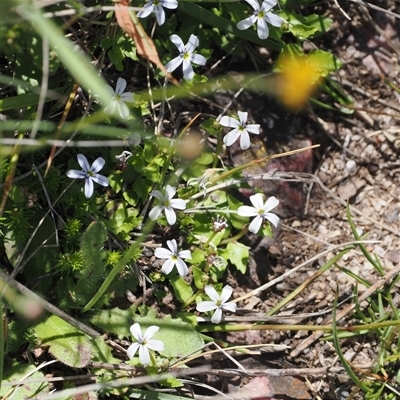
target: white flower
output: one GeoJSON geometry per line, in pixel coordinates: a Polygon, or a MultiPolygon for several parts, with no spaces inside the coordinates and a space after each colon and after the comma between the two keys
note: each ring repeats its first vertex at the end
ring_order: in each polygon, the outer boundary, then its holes
{"type": "Polygon", "coordinates": [[[239,120],[231,117],[225,116],[221,118],[220,123],[222,126],[235,128],[224,137],[223,141],[226,146],[230,146],[240,137],[240,146],[242,150],[247,150],[250,146],[250,141],[249,132],[255,134],[259,134],[260,124],[246,124],[247,120],[248,113],[244,112],[238,111],[239,120]]]}
{"type": "Polygon", "coordinates": [[[82,171],[72,169],[72,170],[67,171],[67,177],[75,179],[85,179],[85,194],[86,198],[90,198],[92,195],[94,190],[94,186],[93,181],[105,187],[109,186],[109,182],[108,178],[97,173],[104,167],[105,161],[102,157],[97,158],[93,163],[92,166],[90,166],[85,156],[81,154],[77,154],[78,162],[82,169],[82,171]]]}
{"type": "Polygon", "coordinates": [[[119,114],[121,118],[126,119],[129,117],[129,107],[124,103],[129,102],[134,102],[133,93],[129,92],[124,92],[127,84],[126,80],[120,77],[117,79],[116,89],[115,91],[110,85],[106,85],[106,88],[112,97],[111,101],[103,111],[109,114],[113,114],[117,108],[119,114]]]}
{"type": "Polygon", "coordinates": [[[151,360],[149,350],[157,351],[159,352],[164,350],[164,344],[161,340],[151,339],[154,335],[160,328],[156,326],[152,326],[148,327],[143,336],[139,323],[136,323],[130,327],[131,334],[136,340],[127,350],[127,355],[131,360],[139,349],[139,358],[141,363],[145,366],[149,365],[151,360]]]}
{"type": "Polygon", "coordinates": [[[170,9],[176,9],[178,6],[178,0],[146,0],[146,4],[143,6],[142,10],[138,12],[137,16],[140,18],[144,18],[148,16],[151,12],[155,12],[158,25],[164,24],[165,20],[165,13],[163,7],[170,9]]]}
{"type": "Polygon", "coordinates": [[[236,312],[236,303],[232,302],[226,302],[231,297],[232,293],[232,287],[226,285],[222,290],[220,296],[212,285],[206,285],[205,290],[206,294],[210,297],[211,301],[204,301],[200,303],[196,306],[197,311],[202,312],[206,312],[210,311],[215,310],[210,322],[217,324],[221,321],[222,317],[222,312],[225,311],[236,312]]]}
{"type": "Polygon", "coordinates": [[[167,258],[162,267],[162,272],[165,274],[169,274],[172,270],[175,265],[180,276],[185,276],[189,273],[186,263],[181,259],[191,259],[191,254],[190,250],[183,250],[178,252],[176,240],[174,239],[171,241],[167,241],[167,245],[170,250],[163,248],[157,248],[155,251],[155,256],[158,258],[167,258]]]}
{"type": "Polygon", "coordinates": [[[206,58],[201,55],[193,53],[195,49],[199,44],[199,40],[196,36],[192,34],[189,39],[188,43],[184,46],[183,42],[179,36],[175,34],[170,36],[170,40],[175,44],[179,51],[179,56],[175,58],[166,64],[165,67],[168,72],[172,72],[177,68],[183,63],[183,75],[186,80],[193,80],[194,72],[191,63],[199,65],[206,65],[206,58]]]}
{"type": "Polygon", "coordinates": [[[157,205],[150,211],[149,215],[150,219],[155,220],[158,218],[163,210],[169,224],[172,225],[176,222],[176,215],[173,209],[184,210],[186,207],[186,202],[181,199],[172,199],[176,192],[176,188],[169,185],[167,185],[165,189],[161,192],[157,190],[153,190],[150,195],[157,198],[161,204],[157,205]]]}
{"type": "Polygon", "coordinates": [[[250,196],[250,200],[254,207],[247,206],[243,206],[239,207],[237,211],[240,216],[251,217],[255,217],[249,226],[249,231],[255,234],[259,231],[264,220],[269,220],[276,228],[279,222],[279,217],[274,214],[269,212],[279,204],[279,200],[278,200],[273,196],[268,199],[264,204],[263,197],[261,193],[257,193],[257,194],[250,196]]]}
{"type": "Polygon", "coordinates": [[[247,29],[251,26],[257,22],[257,32],[260,39],[267,39],[269,35],[269,30],[267,22],[272,25],[276,27],[280,27],[285,21],[284,19],[270,11],[277,3],[277,0],[264,0],[261,6],[257,0],[244,0],[248,3],[253,7],[254,11],[252,15],[246,19],[242,20],[237,23],[237,27],[239,30],[243,30],[247,29]]]}

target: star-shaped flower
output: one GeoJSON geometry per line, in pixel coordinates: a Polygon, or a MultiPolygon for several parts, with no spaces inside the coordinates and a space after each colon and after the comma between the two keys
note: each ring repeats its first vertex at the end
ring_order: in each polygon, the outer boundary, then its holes
{"type": "Polygon", "coordinates": [[[67,177],[75,179],[85,179],[85,194],[86,198],[90,198],[92,195],[94,190],[94,186],[93,181],[105,187],[109,186],[109,182],[108,178],[97,173],[104,167],[105,161],[102,157],[97,158],[93,163],[92,166],[90,166],[85,156],[81,154],[77,155],[78,162],[82,169],[82,171],[72,169],[72,170],[67,171],[67,177]]]}
{"type": "Polygon", "coordinates": [[[232,293],[232,287],[226,285],[222,290],[220,296],[212,285],[206,285],[205,290],[206,294],[210,297],[211,301],[204,301],[200,303],[196,306],[197,311],[202,312],[206,312],[210,311],[215,310],[210,322],[217,324],[221,321],[223,311],[236,312],[237,305],[233,302],[226,302],[231,297],[232,293]]]}
{"type": "Polygon", "coordinates": [[[189,272],[186,264],[182,259],[191,259],[191,254],[190,250],[182,250],[178,252],[177,243],[175,239],[166,242],[170,250],[163,248],[157,248],[155,251],[155,256],[158,258],[167,258],[162,267],[162,272],[165,274],[169,274],[172,270],[175,265],[180,276],[186,276],[189,272]]]}
{"type": "Polygon", "coordinates": [[[248,115],[248,113],[244,112],[238,111],[239,120],[231,117],[225,116],[221,118],[220,123],[222,126],[235,128],[224,137],[223,141],[226,146],[231,146],[240,136],[240,146],[242,150],[247,150],[250,146],[250,141],[249,132],[255,134],[259,134],[260,126],[259,124],[246,124],[248,115]]]}
{"type": "Polygon", "coordinates": [[[155,220],[159,217],[160,213],[164,211],[169,225],[173,225],[176,221],[176,215],[173,209],[184,210],[186,207],[186,202],[181,199],[173,199],[176,192],[176,188],[169,185],[167,185],[165,189],[161,192],[158,190],[154,190],[149,194],[154,197],[155,197],[159,200],[160,204],[155,206],[150,212],[149,215],[150,219],[155,220]]]}
{"type": "Polygon", "coordinates": [[[116,87],[115,91],[110,85],[106,85],[106,88],[112,97],[111,101],[103,111],[109,114],[114,114],[116,108],[119,114],[122,119],[128,119],[129,115],[129,109],[125,102],[132,103],[134,100],[133,93],[129,92],[124,92],[127,85],[126,79],[119,77],[117,81],[116,87]]]}
{"type": "Polygon", "coordinates": [[[166,64],[165,67],[168,72],[172,72],[182,64],[183,64],[183,72],[185,80],[192,80],[194,76],[194,72],[191,63],[199,65],[206,65],[206,58],[199,54],[195,54],[194,51],[199,44],[199,40],[196,36],[192,34],[189,39],[188,43],[184,46],[183,42],[179,36],[175,34],[170,36],[170,40],[175,44],[178,49],[180,54],[175,58],[166,64]]]}
{"type": "Polygon", "coordinates": [[[264,203],[263,199],[263,195],[261,193],[257,193],[257,194],[250,196],[250,200],[254,207],[247,206],[243,206],[239,207],[237,211],[240,216],[251,217],[255,217],[249,226],[249,231],[255,234],[259,231],[264,220],[269,220],[276,228],[280,220],[278,216],[269,212],[279,204],[279,200],[272,196],[264,203]]]}
{"type": "Polygon", "coordinates": [[[139,349],[139,358],[141,363],[145,366],[149,365],[151,360],[150,355],[150,350],[160,352],[164,350],[164,344],[161,340],[151,339],[154,335],[160,328],[156,326],[149,326],[143,335],[142,334],[140,324],[136,323],[130,327],[131,334],[136,340],[127,350],[127,355],[131,360],[139,349]]]}
{"type": "Polygon", "coordinates": [[[165,21],[165,12],[163,7],[170,9],[176,9],[178,6],[178,0],[146,0],[146,4],[143,6],[142,10],[137,13],[138,18],[144,18],[151,14],[149,13],[155,12],[158,25],[163,25],[165,21]]]}
{"type": "Polygon", "coordinates": [[[255,24],[257,21],[257,32],[260,39],[267,39],[269,35],[269,29],[267,23],[271,24],[272,26],[279,27],[286,21],[279,16],[270,11],[277,3],[277,0],[264,0],[261,6],[258,0],[244,0],[248,3],[253,7],[254,11],[252,15],[246,19],[242,20],[237,23],[237,28],[240,30],[244,30],[255,24]]]}

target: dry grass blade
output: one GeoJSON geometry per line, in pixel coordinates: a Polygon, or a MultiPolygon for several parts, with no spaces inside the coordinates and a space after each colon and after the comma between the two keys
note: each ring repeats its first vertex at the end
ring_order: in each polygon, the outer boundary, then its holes
{"type": "Polygon", "coordinates": [[[115,3],[115,13],[118,24],[124,32],[126,32],[135,42],[137,53],[144,58],[153,63],[164,73],[170,81],[179,86],[178,82],[164,67],[159,58],[157,50],[152,39],[148,36],[134,13],[130,11],[128,7],[131,0],[120,0],[115,3]]]}

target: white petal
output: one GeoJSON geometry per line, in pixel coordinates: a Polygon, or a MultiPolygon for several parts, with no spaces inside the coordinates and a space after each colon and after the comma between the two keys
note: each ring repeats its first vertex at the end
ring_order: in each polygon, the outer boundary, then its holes
{"type": "Polygon", "coordinates": [[[68,170],[66,174],[68,178],[77,179],[86,178],[86,173],[82,171],[78,170],[68,170]]]}
{"type": "Polygon", "coordinates": [[[170,36],[170,39],[175,45],[178,49],[180,53],[183,53],[185,51],[185,47],[183,42],[181,38],[178,35],[174,34],[170,36]]]}
{"type": "Polygon", "coordinates": [[[190,250],[181,250],[180,252],[179,250],[178,256],[183,259],[192,259],[192,258],[190,250]]]}
{"type": "Polygon", "coordinates": [[[125,92],[124,91],[127,85],[126,79],[119,77],[117,81],[115,93],[120,95],[125,92]]]}
{"type": "Polygon", "coordinates": [[[98,172],[102,169],[105,164],[105,162],[104,158],[100,157],[99,157],[92,163],[91,170],[93,173],[97,173],[98,172]]]}
{"type": "Polygon", "coordinates": [[[88,162],[86,157],[82,154],[78,154],[77,156],[78,162],[81,167],[83,171],[88,172],[90,170],[90,166],[88,162]]]}
{"type": "Polygon", "coordinates": [[[189,81],[193,79],[194,75],[194,72],[190,61],[184,59],[183,62],[183,74],[185,79],[189,81]]]}
{"type": "Polygon", "coordinates": [[[165,198],[163,194],[158,190],[152,190],[154,191],[150,192],[150,195],[158,199],[159,201],[163,203],[165,202],[165,198]]]}
{"type": "Polygon", "coordinates": [[[84,190],[85,192],[85,196],[86,198],[90,198],[93,194],[94,189],[94,185],[92,180],[91,178],[87,178],[85,181],[85,186],[84,190]]]}
{"type": "Polygon", "coordinates": [[[240,139],[240,146],[242,150],[246,150],[250,147],[251,141],[250,143],[250,138],[248,133],[246,130],[242,132],[240,139]]]}
{"type": "Polygon", "coordinates": [[[237,309],[237,307],[236,303],[232,302],[228,302],[230,303],[226,303],[221,306],[223,310],[225,310],[229,311],[233,313],[235,313],[237,309]]]}
{"type": "Polygon", "coordinates": [[[249,231],[255,234],[257,234],[259,231],[261,227],[263,220],[263,218],[259,215],[257,216],[256,216],[250,224],[249,227],[249,231]]]}
{"type": "Polygon", "coordinates": [[[102,186],[107,187],[109,186],[109,182],[108,178],[99,174],[95,174],[95,175],[91,177],[92,180],[102,186]]]}
{"type": "Polygon", "coordinates": [[[167,185],[165,189],[166,196],[165,197],[165,198],[170,199],[172,199],[176,193],[176,188],[169,185],[167,185]]]}
{"type": "Polygon", "coordinates": [[[207,61],[207,59],[203,56],[199,54],[192,54],[190,57],[190,61],[195,64],[198,65],[205,65],[207,61]]]}
{"type": "Polygon", "coordinates": [[[145,366],[149,365],[151,360],[150,359],[150,355],[149,351],[147,347],[143,345],[140,345],[139,350],[139,358],[142,364],[145,366]]]}
{"type": "Polygon", "coordinates": [[[229,298],[231,297],[233,290],[231,286],[227,285],[224,287],[223,288],[220,296],[221,302],[222,303],[226,303],[229,298]]]}
{"type": "Polygon", "coordinates": [[[154,8],[154,4],[153,6],[152,2],[147,2],[137,14],[138,17],[141,18],[145,18],[150,15],[154,8]]]}
{"type": "Polygon", "coordinates": [[[164,347],[164,343],[160,340],[152,339],[150,340],[148,340],[147,345],[148,348],[152,350],[160,352],[164,351],[165,345],[164,347]]]}
{"type": "Polygon", "coordinates": [[[170,206],[166,207],[164,207],[164,210],[165,214],[168,224],[172,226],[173,225],[175,224],[177,218],[175,213],[172,207],[170,206]]]}
{"type": "Polygon", "coordinates": [[[182,210],[186,209],[186,201],[182,199],[173,199],[170,201],[171,207],[172,207],[176,209],[182,210]]]}
{"type": "Polygon", "coordinates": [[[279,205],[279,200],[274,196],[270,197],[270,199],[269,197],[264,206],[265,212],[268,212],[273,209],[279,205]]]}
{"type": "Polygon", "coordinates": [[[169,259],[165,261],[161,269],[164,274],[168,275],[172,270],[175,265],[175,262],[170,259],[169,259]]]}
{"type": "Polygon", "coordinates": [[[192,34],[191,35],[188,42],[185,47],[185,50],[190,54],[197,48],[199,44],[199,40],[197,36],[192,34]]]}
{"type": "Polygon", "coordinates": [[[170,9],[176,9],[178,6],[178,1],[176,0],[161,0],[161,3],[163,7],[170,9]]]}
{"type": "Polygon", "coordinates": [[[214,310],[217,308],[216,304],[212,301],[202,301],[201,303],[197,304],[196,309],[200,312],[206,312],[214,310]]]}
{"type": "Polygon", "coordinates": [[[265,11],[269,11],[271,9],[277,4],[277,0],[264,0],[261,6],[261,9],[265,11]]]}
{"type": "Polygon", "coordinates": [[[155,250],[155,253],[154,253],[157,258],[166,258],[170,259],[173,254],[170,250],[163,248],[160,247],[155,250]]]}
{"type": "Polygon", "coordinates": [[[220,323],[220,322],[222,318],[222,310],[221,308],[217,308],[212,317],[211,320],[212,323],[216,324],[220,323]]]}
{"type": "Polygon", "coordinates": [[[247,3],[250,4],[255,11],[259,11],[261,9],[260,6],[259,2],[256,0],[246,0],[247,3]]]}
{"type": "Polygon", "coordinates": [[[248,124],[250,125],[246,125],[246,130],[251,133],[255,134],[259,134],[260,126],[259,124],[248,124]]]}
{"type": "Polygon", "coordinates": [[[177,57],[170,61],[165,65],[165,67],[168,72],[172,72],[176,69],[182,64],[183,60],[184,59],[180,56],[177,57]]]}
{"type": "Polygon", "coordinates": [[[137,341],[141,341],[143,339],[142,334],[141,328],[139,324],[137,323],[136,323],[131,326],[130,327],[130,331],[132,335],[137,341]]]}
{"type": "Polygon", "coordinates": [[[129,359],[132,359],[135,355],[140,346],[141,345],[137,342],[134,342],[127,350],[127,355],[129,359]]]}
{"type": "Polygon", "coordinates": [[[223,126],[227,127],[236,128],[240,126],[240,122],[236,119],[228,116],[223,116],[220,121],[220,124],[223,126]]]}
{"type": "Polygon", "coordinates": [[[267,24],[265,20],[263,19],[258,18],[257,29],[257,33],[260,39],[267,39],[269,35],[269,29],[267,24]]]}
{"type": "Polygon", "coordinates": [[[108,104],[104,110],[105,113],[110,114],[114,114],[117,105],[117,101],[114,99],[112,99],[109,104],[108,104]]]}
{"type": "Polygon", "coordinates": [[[146,341],[149,339],[151,339],[154,335],[159,329],[159,327],[154,325],[153,326],[149,326],[145,332],[143,336],[143,340],[146,341]]]}
{"type": "Polygon", "coordinates": [[[165,12],[161,5],[157,5],[159,6],[156,6],[155,15],[156,13],[156,19],[159,26],[163,25],[165,21],[165,12]]]}
{"type": "Polygon", "coordinates": [[[250,200],[253,205],[255,209],[259,211],[259,210],[264,209],[263,195],[261,193],[257,193],[254,195],[250,196],[250,200]]]}
{"type": "Polygon", "coordinates": [[[128,119],[130,112],[129,114],[129,109],[127,105],[121,100],[120,100],[116,102],[117,106],[118,112],[122,119],[128,119]]]}
{"type": "Polygon", "coordinates": [[[240,30],[243,30],[247,29],[253,25],[254,25],[257,19],[257,17],[253,15],[241,21],[240,20],[237,24],[237,28],[240,30]]]}
{"type": "Polygon", "coordinates": [[[149,212],[149,215],[150,219],[154,221],[157,220],[157,219],[163,210],[164,208],[163,206],[157,205],[149,212]]]}
{"type": "Polygon", "coordinates": [[[281,27],[285,20],[279,16],[271,12],[264,16],[264,18],[265,20],[272,25],[276,27],[281,27]]]}
{"type": "Polygon", "coordinates": [[[231,131],[223,138],[224,145],[229,146],[236,142],[236,141],[241,134],[241,132],[237,129],[235,129],[231,131]]]}
{"type": "Polygon", "coordinates": [[[113,96],[115,95],[115,91],[114,90],[111,86],[107,84],[105,87],[105,88],[109,93],[112,97],[113,96]]]}
{"type": "Polygon", "coordinates": [[[257,216],[258,214],[257,210],[253,207],[247,206],[240,206],[237,211],[238,215],[246,217],[250,217],[257,216]]]}
{"type": "Polygon", "coordinates": [[[272,213],[266,213],[265,218],[271,222],[275,227],[277,227],[279,222],[279,217],[276,215],[272,213]]]}
{"type": "Polygon", "coordinates": [[[177,243],[175,239],[171,239],[173,240],[168,240],[167,242],[167,246],[168,246],[172,253],[172,254],[177,255],[178,253],[177,243]]]}
{"type": "Polygon", "coordinates": [[[129,103],[134,102],[134,97],[132,92],[126,92],[121,95],[121,97],[122,101],[127,102],[129,103]]]}
{"type": "Polygon", "coordinates": [[[214,303],[215,303],[220,300],[220,296],[219,295],[214,287],[210,285],[206,285],[205,287],[205,291],[206,293],[214,303]]]}
{"type": "Polygon", "coordinates": [[[248,112],[246,112],[238,111],[239,121],[240,121],[240,125],[246,125],[247,120],[248,116],[248,112]]]}
{"type": "Polygon", "coordinates": [[[184,276],[188,275],[189,271],[186,263],[180,258],[178,258],[176,264],[177,269],[180,276],[184,276]]]}

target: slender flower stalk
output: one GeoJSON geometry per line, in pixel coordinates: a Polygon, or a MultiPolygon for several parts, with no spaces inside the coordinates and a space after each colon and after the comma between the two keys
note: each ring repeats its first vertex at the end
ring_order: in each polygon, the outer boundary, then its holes
{"type": "Polygon", "coordinates": [[[238,111],[239,120],[231,117],[225,116],[221,118],[220,123],[222,126],[234,128],[224,137],[223,141],[226,146],[231,146],[240,136],[240,146],[243,151],[249,148],[251,143],[249,133],[259,134],[260,126],[259,124],[247,124],[248,113],[244,112],[238,111]]]}
{"type": "Polygon", "coordinates": [[[178,251],[177,244],[175,239],[166,242],[169,249],[161,248],[157,248],[155,251],[155,256],[158,258],[167,259],[164,263],[162,267],[162,272],[165,274],[169,274],[172,270],[175,265],[180,276],[184,276],[188,275],[189,271],[187,265],[182,259],[191,259],[191,254],[190,250],[184,250],[178,251]]]}
{"type": "Polygon", "coordinates": [[[137,13],[138,18],[145,18],[151,14],[149,13],[155,12],[157,22],[160,26],[164,24],[165,20],[165,12],[163,7],[170,9],[176,9],[178,6],[178,0],[146,0],[146,4],[143,6],[142,10],[137,13]]]}
{"type": "Polygon", "coordinates": [[[178,49],[179,55],[166,64],[165,67],[168,72],[172,72],[176,69],[183,63],[183,72],[185,80],[192,80],[194,76],[193,68],[191,64],[193,63],[199,65],[205,65],[207,61],[205,57],[199,54],[194,53],[194,51],[199,44],[199,40],[198,37],[192,34],[189,39],[188,43],[185,46],[182,40],[178,35],[174,34],[170,36],[170,39],[175,45],[178,49]]]}
{"type": "Polygon", "coordinates": [[[90,167],[86,157],[81,154],[77,155],[78,162],[82,169],[82,171],[72,169],[72,170],[67,171],[67,177],[75,179],[85,179],[85,197],[90,198],[93,194],[94,190],[94,186],[93,181],[105,187],[109,186],[109,182],[108,178],[97,173],[102,169],[105,164],[105,160],[101,157],[96,159],[90,167]]]}
{"type": "Polygon", "coordinates": [[[154,221],[159,217],[162,212],[164,212],[167,219],[169,225],[175,224],[176,220],[176,215],[174,209],[183,210],[186,208],[186,201],[181,199],[173,199],[176,193],[176,188],[169,185],[167,185],[165,189],[161,192],[157,190],[154,190],[149,194],[154,197],[158,200],[160,204],[156,205],[149,213],[149,217],[154,221]]]}
{"type": "Polygon", "coordinates": [[[249,231],[255,234],[257,234],[259,231],[263,222],[267,220],[277,227],[279,220],[278,216],[270,212],[274,208],[279,204],[279,200],[277,200],[275,196],[270,197],[264,204],[263,195],[260,193],[250,196],[250,200],[254,207],[246,206],[242,206],[238,208],[238,213],[240,216],[251,217],[255,217],[249,226],[249,231]]]}
{"type": "Polygon", "coordinates": [[[116,87],[115,91],[110,85],[106,85],[106,88],[112,97],[111,101],[103,111],[109,114],[114,114],[117,109],[119,114],[122,119],[128,119],[129,115],[129,107],[124,103],[133,103],[134,99],[133,93],[129,92],[124,92],[127,85],[126,79],[119,77],[117,81],[116,87]]]}
{"type": "Polygon", "coordinates": [[[277,0],[264,0],[262,4],[259,3],[258,0],[244,0],[251,5],[254,10],[253,14],[249,17],[245,19],[238,22],[236,27],[240,30],[244,30],[257,23],[257,33],[260,39],[267,39],[269,35],[269,29],[267,23],[273,26],[277,27],[281,27],[285,20],[271,11],[270,10],[277,4],[277,0]]]}
{"type": "Polygon", "coordinates": [[[134,357],[137,351],[139,351],[139,358],[141,363],[145,366],[149,365],[151,360],[150,351],[155,351],[160,352],[164,350],[164,344],[161,340],[151,339],[154,335],[160,328],[157,326],[149,326],[143,335],[140,325],[136,323],[130,327],[131,334],[136,340],[127,350],[127,354],[130,360],[134,357]]]}
{"type": "Polygon", "coordinates": [[[237,305],[233,302],[228,302],[228,300],[231,296],[233,291],[231,286],[227,285],[223,288],[221,294],[218,294],[214,287],[210,285],[205,285],[205,291],[211,300],[212,301],[204,301],[200,303],[196,306],[197,311],[202,312],[207,312],[215,310],[215,311],[211,319],[211,323],[217,324],[221,322],[223,311],[236,312],[237,305]]]}

